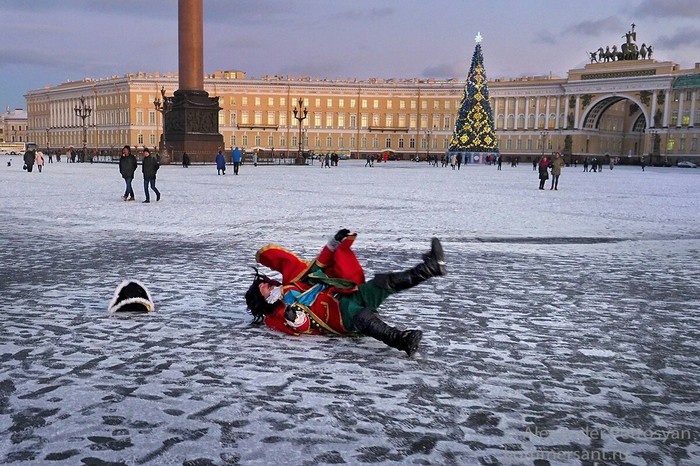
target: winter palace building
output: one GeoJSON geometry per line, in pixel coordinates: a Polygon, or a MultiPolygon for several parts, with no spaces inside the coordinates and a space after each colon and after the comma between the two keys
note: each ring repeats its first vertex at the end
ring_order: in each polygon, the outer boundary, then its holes
{"type": "MultiPolygon", "coordinates": [[[[488,82],[492,112],[501,154],[506,158],[515,156],[527,161],[545,151],[560,151],[576,159],[587,156],[650,157],[653,164],[697,157],[700,117],[700,62],[692,69],[682,69],[673,62],[651,59],[607,60],[592,54],[590,65],[568,71],[568,77],[537,76],[514,79],[493,79],[488,82]]],[[[372,79],[363,81],[270,76],[249,80],[242,71],[224,71],[205,76],[205,91],[219,99],[219,130],[229,151],[234,146],[277,156],[296,155],[301,133],[304,151],[351,153],[353,158],[390,151],[398,158],[415,158],[447,151],[464,89],[465,81],[372,79]],[[300,97],[309,113],[300,130],[293,111],[300,97]]],[[[154,105],[154,100],[161,98],[161,87],[169,97],[179,87],[177,74],[139,73],[100,79],[88,79],[32,90],[26,94],[28,126],[27,139],[52,149],[83,146],[83,121],[74,110],[84,96],[84,104],[92,109],[85,122],[87,148],[117,153],[123,145],[158,147],[162,129],[162,114],[154,105]]],[[[181,154],[172,154],[177,162],[181,154]]]]}

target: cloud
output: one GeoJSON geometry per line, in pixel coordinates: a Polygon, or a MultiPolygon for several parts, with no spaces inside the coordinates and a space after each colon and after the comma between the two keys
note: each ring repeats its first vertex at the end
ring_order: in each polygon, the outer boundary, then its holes
{"type": "Polygon", "coordinates": [[[576,23],[561,33],[562,34],[574,33],[575,34],[594,37],[605,33],[623,31],[630,27],[616,16],[610,16],[599,20],[587,20],[576,23]]]}
{"type": "Polygon", "coordinates": [[[460,73],[463,66],[459,64],[453,63],[444,63],[425,68],[421,74],[422,77],[429,78],[443,79],[456,78],[460,76],[460,73]]]}
{"type": "Polygon", "coordinates": [[[370,21],[387,18],[395,15],[396,11],[394,8],[386,7],[382,8],[356,9],[342,11],[333,17],[336,19],[341,19],[355,21],[370,21]]]}
{"type": "Polygon", "coordinates": [[[696,18],[700,19],[700,1],[696,0],[643,0],[634,12],[638,17],[668,18],[696,18]]]}
{"type": "Polygon", "coordinates": [[[682,47],[696,47],[700,46],[700,29],[696,27],[684,27],[676,30],[670,35],[662,35],[658,37],[655,46],[659,46],[665,49],[672,50],[682,47]]]}

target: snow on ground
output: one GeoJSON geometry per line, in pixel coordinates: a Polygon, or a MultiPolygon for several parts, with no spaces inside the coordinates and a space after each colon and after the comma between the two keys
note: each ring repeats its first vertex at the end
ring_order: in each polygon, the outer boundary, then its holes
{"type": "MultiPolygon", "coordinates": [[[[243,165],[240,175],[217,176],[214,166],[162,166],[157,183],[164,199],[148,204],[121,201],[124,186],[116,165],[55,163],[28,175],[16,157],[11,167],[0,157],[0,316],[0,463],[15,464],[438,464],[455,465],[478,464],[699,464],[700,334],[700,170],[623,167],[585,174],[581,167],[564,169],[558,191],[540,191],[530,164],[513,167],[463,166],[460,171],[398,161],[364,169],[364,161],[344,161],[337,168],[243,165]],[[242,296],[251,281],[255,250],[272,241],[311,259],[341,226],[360,233],[354,248],[367,273],[404,269],[418,262],[432,235],[442,238],[450,274],[391,297],[379,312],[393,325],[424,329],[424,341],[414,359],[369,338],[288,337],[251,324],[242,296]],[[108,318],[106,308],[116,285],[129,276],[148,284],[158,312],[140,317],[108,318]]],[[[134,184],[138,201],[145,199],[139,171],[134,184]]]]}

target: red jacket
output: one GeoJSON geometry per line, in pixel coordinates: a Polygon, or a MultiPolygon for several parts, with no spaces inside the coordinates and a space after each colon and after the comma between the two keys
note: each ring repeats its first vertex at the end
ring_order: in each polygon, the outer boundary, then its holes
{"type": "Polygon", "coordinates": [[[357,285],[365,282],[364,272],[351,247],[357,235],[353,234],[345,238],[334,252],[325,245],[317,258],[309,263],[284,248],[273,244],[265,246],[256,252],[256,261],[282,274],[282,290],[285,303],[280,302],[273,312],[266,315],[264,321],[267,327],[293,335],[330,333],[337,334],[345,334],[350,332],[343,323],[337,294],[351,293],[357,290],[357,285]],[[332,280],[326,280],[332,284],[321,283],[308,275],[321,270],[327,277],[351,281],[350,288],[333,286],[332,280]],[[297,312],[298,317],[293,324],[284,318],[285,304],[292,305],[297,312]]]}

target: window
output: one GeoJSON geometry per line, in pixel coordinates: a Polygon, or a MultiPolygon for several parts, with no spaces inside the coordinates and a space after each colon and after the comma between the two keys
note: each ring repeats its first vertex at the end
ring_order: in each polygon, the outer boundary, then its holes
{"type": "Polygon", "coordinates": [[[284,107],[285,105],[286,107],[286,99],[285,97],[281,97],[280,100],[280,106],[284,107]]]}
{"type": "Polygon", "coordinates": [[[261,98],[259,97],[255,97],[254,100],[254,105],[256,106],[260,106],[261,104],[261,98]]]}
{"type": "Polygon", "coordinates": [[[356,139],[355,136],[351,136],[350,141],[350,146],[351,148],[355,148],[357,147],[356,143],[356,139]]]}
{"type": "Polygon", "coordinates": [[[344,108],[345,107],[345,103],[344,99],[339,99],[338,103],[338,107],[340,108],[344,108]]]}
{"type": "Polygon", "coordinates": [[[378,149],[379,147],[379,145],[378,136],[376,135],[373,137],[372,146],[374,149],[378,149]]]}
{"type": "Polygon", "coordinates": [[[155,146],[156,142],[156,138],[155,134],[151,134],[149,138],[149,145],[154,146],[155,146]]]}
{"type": "Polygon", "coordinates": [[[230,140],[230,145],[231,147],[235,147],[237,145],[236,142],[236,138],[235,134],[232,134],[230,140]]]}
{"type": "Polygon", "coordinates": [[[315,106],[316,108],[320,108],[321,106],[321,99],[319,98],[315,98],[315,106]]]}
{"type": "Polygon", "coordinates": [[[256,135],[255,138],[255,146],[261,146],[261,139],[260,135],[256,135]]]}
{"type": "Polygon", "coordinates": [[[156,116],[155,111],[149,111],[149,124],[151,125],[155,125],[156,123],[156,116]]]}
{"type": "Polygon", "coordinates": [[[378,127],[380,123],[379,124],[380,115],[378,114],[373,114],[372,117],[372,126],[374,127],[378,127]]]}
{"type": "Polygon", "coordinates": [[[415,100],[411,100],[410,103],[410,109],[414,110],[417,109],[417,101],[415,100]]]}
{"type": "Polygon", "coordinates": [[[261,125],[262,123],[262,111],[258,111],[260,110],[254,112],[254,124],[257,125],[261,125]]]}
{"type": "Polygon", "coordinates": [[[144,143],[144,139],[143,134],[138,134],[137,139],[137,143],[141,145],[144,143]]]}
{"type": "Polygon", "coordinates": [[[362,109],[366,109],[368,107],[368,103],[367,99],[362,99],[361,102],[361,107],[362,109]]]}
{"type": "Polygon", "coordinates": [[[332,128],[333,126],[333,113],[329,112],[327,112],[326,115],[326,128],[332,128]]]}
{"type": "Polygon", "coordinates": [[[274,125],[275,123],[275,112],[273,111],[268,111],[267,114],[267,124],[270,125],[274,125]]]}
{"type": "Polygon", "coordinates": [[[350,99],[350,108],[356,108],[356,100],[354,99],[350,99]]]}
{"type": "Polygon", "coordinates": [[[287,125],[286,116],[287,116],[286,112],[282,111],[280,111],[279,114],[279,125],[281,126],[285,126],[287,125]]]}
{"type": "Polygon", "coordinates": [[[386,137],[385,142],[385,148],[390,148],[391,146],[391,137],[386,137]]]}
{"type": "Polygon", "coordinates": [[[416,148],[416,143],[415,138],[411,137],[409,140],[409,148],[414,149],[416,148]]]}
{"type": "Polygon", "coordinates": [[[433,108],[434,110],[438,110],[439,108],[439,102],[438,100],[434,100],[433,103],[433,108]]]}
{"type": "Polygon", "coordinates": [[[364,135],[361,139],[361,148],[366,149],[367,147],[367,140],[365,136],[364,135]]]}
{"type": "Polygon", "coordinates": [[[392,127],[393,125],[393,115],[389,114],[387,114],[385,118],[387,128],[388,127],[392,127]]]}
{"type": "Polygon", "coordinates": [[[319,112],[314,114],[314,127],[319,128],[321,128],[321,124],[322,114],[319,112]]]}
{"type": "Polygon", "coordinates": [[[345,115],[344,113],[340,113],[339,115],[338,113],[338,128],[344,128],[345,126],[345,115]]]}
{"type": "Polygon", "coordinates": [[[521,149],[522,151],[522,141],[521,139],[517,139],[516,144],[516,150],[520,151],[521,149]]]}
{"type": "Polygon", "coordinates": [[[449,100],[445,100],[444,102],[444,106],[445,110],[449,110],[450,108],[450,102],[449,100]]]}
{"type": "Polygon", "coordinates": [[[241,112],[241,124],[245,125],[249,124],[249,115],[247,110],[241,112]]]}
{"type": "Polygon", "coordinates": [[[274,98],[272,97],[268,97],[268,103],[267,105],[271,107],[272,106],[274,106],[274,98]]]}
{"type": "Polygon", "coordinates": [[[137,110],[137,124],[143,125],[144,123],[143,111],[141,110],[137,110]]]}
{"type": "Polygon", "coordinates": [[[274,147],[274,140],[273,135],[269,135],[268,138],[268,145],[270,148],[274,147]]]}
{"type": "Polygon", "coordinates": [[[404,147],[404,139],[402,136],[400,139],[399,137],[398,146],[401,149],[405,148],[404,147]]]}
{"type": "Polygon", "coordinates": [[[511,150],[512,148],[512,141],[509,137],[506,141],[506,148],[507,150],[511,150]]]}
{"type": "Polygon", "coordinates": [[[328,98],[326,104],[327,107],[330,108],[333,106],[333,100],[330,98],[328,98]]]}
{"type": "Polygon", "coordinates": [[[422,110],[426,110],[428,108],[428,104],[427,100],[422,100],[421,103],[421,108],[422,110]]]}
{"type": "Polygon", "coordinates": [[[400,100],[399,103],[399,109],[404,109],[406,108],[406,104],[404,100],[400,100]]]}
{"type": "Polygon", "coordinates": [[[141,94],[137,94],[136,97],[136,104],[142,104],[143,102],[143,96],[141,94]]]}
{"type": "Polygon", "coordinates": [[[406,115],[404,114],[400,114],[399,117],[399,127],[402,128],[406,128],[406,115]]]}
{"type": "Polygon", "coordinates": [[[393,102],[392,100],[388,100],[386,101],[387,109],[389,109],[389,110],[393,108],[393,102]]]}
{"type": "Polygon", "coordinates": [[[242,138],[242,143],[243,147],[244,147],[248,146],[248,137],[247,135],[243,135],[242,138]]]}
{"type": "Polygon", "coordinates": [[[339,136],[338,141],[338,147],[343,148],[344,146],[344,138],[343,136],[339,136]]]}
{"type": "Polygon", "coordinates": [[[236,104],[236,100],[235,96],[230,96],[229,99],[229,105],[231,106],[235,106],[236,104]]]}
{"type": "Polygon", "coordinates": [[[237,112],[231,111],[229,117],[230,115],[230,126],[236,126],[237,122],[236,113],[237,112]]]}
{"type": "Polygon", "coordinates": [[[368,115],[366,114],[362,114],[361,117],[361,128],[367,128],[368,124],[368,115]]]}
{"type": "Polygon", "coordinates": [[[350,125],[349,127],[354,129],[355,127],[356,129],[356,115],[352,114],[351,116],[350,114],[350,125]]]}
{"type": "Polygon", "coordinates": [[[417,126],[417,115],[415,114],[411,114],[410,117],[410,123],[409,127],[412,128],[416,128],[417,126]]]}
{"type": "Polygon", "coordinates": [[[373,102],[373,107],[374,109],[378,109],[379,107],[379,101],[378,99],[374,99],[373,102]]]}
{"type": "Polygon", "coordinates": [[[225,113],[224,111],[220,111],[219,113],[218,111],[218,125],[221,127],[225,125],[225,113]]]}
{"type": "Polygon", "coordinates": [[[248,105],[248,98],[247,96],[243,96],[242,99],[242,105],[244,106],[248,105]]]}
{"type": "Polygon", "coordinates": [[[327,136],[326,141],[326,147],[330,149],[331,147],[332,149],[332,138],[331,136],[327,136]]]}

